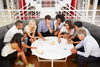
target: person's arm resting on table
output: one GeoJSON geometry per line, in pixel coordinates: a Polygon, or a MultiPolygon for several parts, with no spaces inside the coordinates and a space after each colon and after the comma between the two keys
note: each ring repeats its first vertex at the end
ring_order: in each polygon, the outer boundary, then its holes
{"type": "Polygon", "coordinates": [[[37,49],[37,47],[31,47],[22,43],[22,45],[23,47],[33,49],[37,49]]]}
{"type": "Polygon", "coordinates": [[[77,36],[73,35],[67,40],[71,40],[75,38],[77,36]]]}
{"type": "Polygon", "coordinates": [[[74,44],[78,44],[82,41],[72,41],[74,42],[70,41],[76,37],[74,34],[72,37],[68,39],[67,43],[74,44]]]}
{"type": "Polygon", "coordinates": [[[73,54],[77,53],[78,55],[78,53],[77,49],[81,48],[83,46],[82,43],[82,42],[76,45],[76,46],[71,49],[71,51],[73,54]]]}
{"type": "Polygon", "coordinates": [[[43,40],[46,40],[39,31],[38,34],[43,40]]]}

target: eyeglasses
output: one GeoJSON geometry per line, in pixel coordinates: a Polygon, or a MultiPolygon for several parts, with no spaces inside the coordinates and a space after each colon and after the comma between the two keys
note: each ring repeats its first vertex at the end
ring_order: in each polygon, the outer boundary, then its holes
{"type": "Polygon", "coordinates": [[[65,25],[63,26],[68,27],[70,25],[65,25]]]}

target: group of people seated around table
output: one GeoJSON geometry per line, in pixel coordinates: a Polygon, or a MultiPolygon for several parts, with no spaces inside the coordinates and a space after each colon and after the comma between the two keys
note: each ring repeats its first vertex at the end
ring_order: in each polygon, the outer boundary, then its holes
{"type": "Polygon", "coordinates": [[[41,20],[36,27],[36,23],[35,20],[31,19],[29,22],[29,24],[25,26],[23,31],[22,32],[23,26],[23,22],[19,20],[15,22],[15,25],[10,28],[5,35],[4,40],[4,44],[5,46],[3,48],[1,53],[2,57],[6,58],[7,59],[12,59],[17,57],[17,60],[15,61],[15,65],[23,65],[25,62],[26,67],[30,67],[35,65],[34,64],[28,63],[27,59],[26,58],[27,55],[30,55],[26,53],[27,51],[27,49],[25,48],[36,49],[38,48],[36,47],[32,47],[30,46],[36,39],[41,38],[42,38],[44,42],[46,40],[45,37],[48,36],[54,36],[58,37],[58,42],[61,43],[61,42],[60,38],[64,38],[68,44],[73,44],[74,46],[71,50],[72,54],[76,54],[76,56],[72,61],[76,63],[78,62],[78,67],[84,67],[84,62],[86,62],[99,61],[100,59],[100,50],[99,45],[95,39],[91,36],[89,32],[83,25],[81,21],[77,21],[73,24],[71,20],[66,20],[65,22],[65,17],[63,15],[60,14],[56,15],[56,20],[54,22],[51,20],[51,16],[50,15],[46,15],[45,18],[45,20],[41,20]],[[27,45],[27,42],[30,42],[30,45],[27,45]],[[22,61],[18,59],[20,59],[20,58],[21,56],[22,61]]]}

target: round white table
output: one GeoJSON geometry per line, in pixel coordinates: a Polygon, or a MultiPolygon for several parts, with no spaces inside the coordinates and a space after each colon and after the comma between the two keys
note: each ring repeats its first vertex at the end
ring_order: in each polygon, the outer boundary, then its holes
{"type": "Polygon", "coordinates": [[[38,61],[51,61],[52,62],[51,65],[53,67],[53,61],[56,60],[54,61],[66,62],[68,56],[70,56],[72,54],[70,50],[70,49],[74,47],[73,44],[68,44],[66,39],[60,38],[61,39],[61,43],[58,42],[58,37],[45,37],[46,40],[44,41],[41,39],[39,39],[33,42],[31,46],[31,47],[35,46],[33,47],[37,47],[37,49],[31,49],[33,55],[36,55],[38,57],[38,61]],[[39,57],[45,59],[49,59],[47,60],[39,60],[39,57]],[[57,60],[59,59],[63,59],[61,58],[67,58],[63,61],[64,60],[57,60]]]}

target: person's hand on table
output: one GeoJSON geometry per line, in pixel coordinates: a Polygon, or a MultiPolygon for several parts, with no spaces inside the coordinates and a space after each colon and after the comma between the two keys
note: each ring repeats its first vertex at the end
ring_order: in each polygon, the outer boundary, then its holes
{"type": "Polygon", "coordinates": [[[46,40],[43,36],[42,38],[44,42],[46,40]]]}
{"type": "Polygon", "coordinates": [[[31,47],[31,49],[37,49],[37,47],[31,47]]]}
{"type": "Polygon", "coordinates": [[[73,41],[71,40],[67,40],[68,45],[69,44],[73,44],[73,41]]]}
{"type": "Polygon", "coordinates": [[[71,50],[72,54],[78,53],[77,52],[77,50],[74,46],[71,50]]]}
{"type": "Polygon", "coordinates": [[[58,42],[61,43],[61,41],[62,40],[58,39],[58,42]]]}

